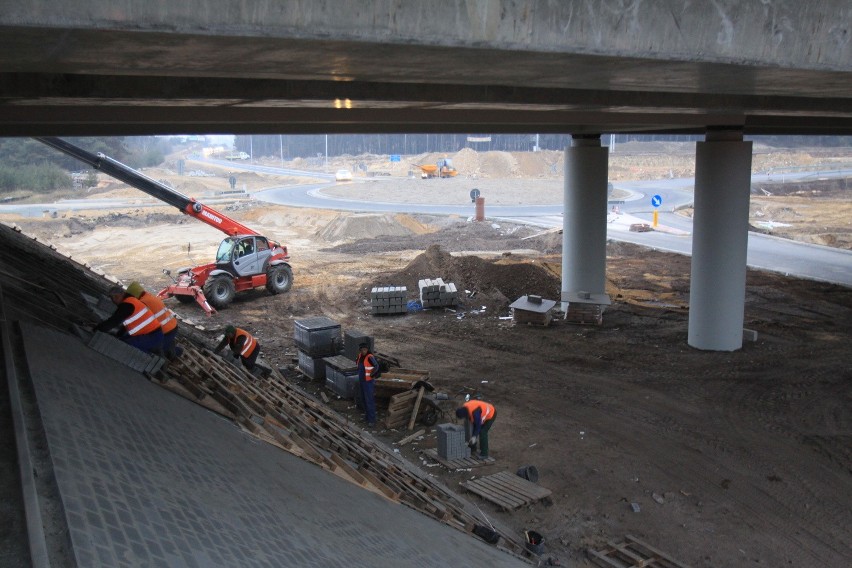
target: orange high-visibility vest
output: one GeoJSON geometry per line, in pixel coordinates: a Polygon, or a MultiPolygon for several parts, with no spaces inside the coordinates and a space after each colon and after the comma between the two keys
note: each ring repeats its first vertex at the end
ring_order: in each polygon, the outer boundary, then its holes
{"type": "Polygon", "coordinates": [[[239,337],[244,336],[245,338],[244,343],[239,355],[244,358],[248,358],[257,346],[257,342],[253,336],[245,330],[238,328],[237,327],[233,338],[230,342],[232,349],[236,344],[236,342],[239,337]]]}
{"type": "Polygon", "coordinates": [[[133,309],[133,313],[126,319],[122,323],[128,334],[132,336],[145,335],[156,331],[161,328],[160,323],[150,310],[139,300],[133,297],[127,297],[121,302],[130,304],[133,309]]]}
{"type": "Polygon", "coordinates": [[[470,400],[462,405],[467,409],[469,421],[473,423],[474,419],[473,414],[478,408],[481,412],[481,419],[483,423],[494,416],[495,412],[494,406],[486,402],[478,400],[470,400]]]}
{"type": "Polygon", "coordinates": [[[160,322],[164,334],[173,331],[177,326],[177,321],[172,311],[165,306],[163,302],[158,296],[144,292],[139,299],[142,303],[146,305],[149,309],[160,322]]]}
{"type": "MultiPolygon", "coordinates": [[[[356,360],[356,364],[360,364],[363,358],[365,373],[365,381],[373,381],[373,372],[375,367],[369,364],[371,355],[374,354],[369,353],[366,355],[359,354],[356,360]]],[[[373,355],[373,361],[375,359],[373,355]]]]}

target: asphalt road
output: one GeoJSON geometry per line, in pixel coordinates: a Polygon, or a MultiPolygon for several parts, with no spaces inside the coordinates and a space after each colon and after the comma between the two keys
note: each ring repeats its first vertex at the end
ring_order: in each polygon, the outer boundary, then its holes
{"type": "MultiPolygon", "coordinates": [[[[618,207],[621,215],[608,215],[608,238],[619,241],[635,243],[656,249],[690,255],[692,250],[691,219],[674,214],[675,209],[692,204],[694,180],[690,177],[650,181],[620,182],[616,188],[630,192],[624,202],[612,203],[618,207]],[[652,196],[660,196],[658,230],[639,233],[628,230],[631,223],[642,222],[651,223],[654,209],[651,200],[652,196]]],[[[286,176],[313,177],[323,181],[319,183],[269,188],[253,194],[256,199],[279,205],[335,210],[471,216],[475,213],[473,205],[457,205],[369,202],[332,198],[322,193],[322,189],[333,184],[333,175],[329,174],[217,160],[206,160],[217,165],[226,165],[231,169],[286,176]]],[[[747,259],[748,266],[809,279],[836,283],[852,287],[852,251],[796,242],[750,232],[747,259]]],[[[43,216],[45,212],[119,208],[159,206],[160,202],[150,199],[95,199],[67,200],[49,204],[19,204],[0,205],[0,212],[10,212],[30,216],[43,216]]],[[[486,211],[488,217],[548,228],[562,226],[562,204],[528,206],[489,206],[486,211]]],[[[852,169],[834,171],[773,173],[753,176],[752,181],[777,181],[782,175],[785,181],[852,176],[852,169]]],[[[232,201],[232,198],[204,198],[204,204],[232,201]]]]}

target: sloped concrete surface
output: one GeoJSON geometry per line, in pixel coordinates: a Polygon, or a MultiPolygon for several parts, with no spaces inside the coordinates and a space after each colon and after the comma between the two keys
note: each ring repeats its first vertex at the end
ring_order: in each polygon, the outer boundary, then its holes
{"type": "Polygon", "coordinates": [[[70,532],[73,552],[79,567],[162,567],[399,566],[526,566],[525,562],[420,514],[346,482],[298,458],[244,434],[234,424],[155,385],[137,373],[89,349],[73,336],[32,324],[22,324],[24,347],[70,532]]]}

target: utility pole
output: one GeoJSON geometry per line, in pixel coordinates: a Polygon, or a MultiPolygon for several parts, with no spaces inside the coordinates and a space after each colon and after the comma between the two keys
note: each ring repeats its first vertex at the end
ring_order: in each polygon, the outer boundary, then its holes
{"type": "Polygon", "coordinates": [[[280,150],[280,156],[282,167],[283,168],[284,167],[283,148],[283,135],[279,134],[280,150]]]}
{"type": "Polygon", "coordinates": [[[325,138],[325,167],[324,165],[326,172],[328,169],[328,136],[326,133],[325,138]]]}

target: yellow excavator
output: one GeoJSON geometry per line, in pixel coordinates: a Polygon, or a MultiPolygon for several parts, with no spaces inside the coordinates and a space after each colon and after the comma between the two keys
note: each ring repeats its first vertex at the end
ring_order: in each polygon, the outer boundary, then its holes
{"type": "Polygon", "coordinates": [[[438,159],[436,164],[415,164],[415,166],[421,169],[421,178],[423,179],[439,177],[440,178],[454,177],[458,175],[457,170],[453,167],[452,162],[449,158],[438,159]]]}

